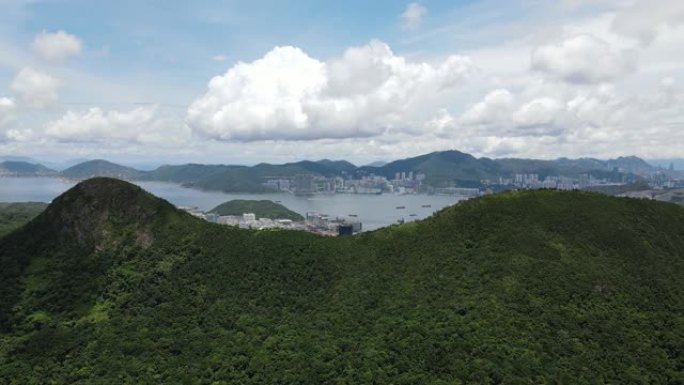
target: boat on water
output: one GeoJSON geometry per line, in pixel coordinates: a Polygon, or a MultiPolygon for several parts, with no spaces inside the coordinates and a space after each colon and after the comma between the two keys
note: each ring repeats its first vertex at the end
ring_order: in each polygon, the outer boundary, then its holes
{"type": "Polygon", "coordinates": [[[430,208],[432,206],[429,204],[424,204],[420,207],[426,208],[430,208]]]}
{"type": "Polygon", "coordinates": [[[350,214],[347,216],[352,217],[358,217],[358,215],[356,214],[350,214]]]}
{"type": "Polygon", "coordinates": [[[413,217],[417,216],[417,214],[413,213],[408,216],[413,217]]]}
{"type": "Polygon", "coordinates": [[[407,207],[403,206],[396,206],[396,209],[404,209],[407,207]]]}

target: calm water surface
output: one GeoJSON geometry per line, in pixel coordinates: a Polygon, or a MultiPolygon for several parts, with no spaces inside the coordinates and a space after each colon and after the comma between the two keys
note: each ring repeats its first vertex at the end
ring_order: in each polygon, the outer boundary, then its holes
{"type": "MultiPolygon", "coordinates": [[[[176,184],[160,182],[134,182],[153,194],[163,198],[178,206],[195,206],[202,210],[209,210],[221,203],[235,199],[261,199],[277,201],[292,210],[304,215],[308,212],[316,212],[333,216],[346,217],[351,214],[358,215],[357,219],[363,223],[364,230],[371,230],[390,225],[403,218],[408,222],[413,220],[425,218],[440,209],[458,202],[461,198],[448,196],[418,195],[359,195],[349,194],[319,195],[312,197],[300,197],[289,194],[231,194],[219,192],[209,192],[186,188],[176,184]],[[396,206],[405,206],[405,209],[397,209],[396,206]],[[428,209],[422,205],[432,205],[428,209]]],[[[64,180],[57,178],[22,178],[6,177],[0,179],[0,202],[15,202],[32,201],[49,202],[63,192],[73,186],[74,182],[64,180]]]]}

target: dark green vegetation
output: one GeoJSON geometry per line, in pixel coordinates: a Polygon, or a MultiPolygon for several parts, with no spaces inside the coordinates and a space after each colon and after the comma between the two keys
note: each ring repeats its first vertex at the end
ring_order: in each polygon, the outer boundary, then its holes
{"type": "Polygon", "coordinates": [[[47,206],[47,204],[38,202],[22,202],[20,203],[0,203],[0,237],[1,237],[22,226],[42,212],[47,206]]]}
{"type": "Polygon", "coordinates": [[[254,213],[257,218],[284,219],[289,219],[295,221],[300,221],[305,220],[303,216],[295,212],[280,204],[267,200],[232,200],[221,204],[210,211],[219,215],[241,215],[244,213],[254,213]]]}
{"type": "Polygon", "coordinates": [[[47,210],[21,230],[0,239],[0,384],[52,383],[89,384],[131,383],[234,384],[539,384],[682,384],[684,375],[684,209],[672,204],[576,192],[536,191],[514,192],[478,198],[441,211],[427,220],[345,238],[326,238],[303,232],[242,230],[199,221],[125,182],[97,179],[84,182],[55,200],[47,210]]]}
{"type": "Polygon", "coordinates": [[[64,170],[60,173],[61,176],[72,179],[79,180],[95,177],[109,177],[130,180],[139,179],[144,173],[132,168],[120,165],[104,160],[92,160],[71,167],[64,170]]]}
{"type": "Polygon", "coordinates": [[[0,176],[21,176],[25,177],[32,176],[30,177],[41,176],[56,176],[57,172],[42,165],[21,161],[12,161],[8,160],[6,161],[0,162],[0,176]]]}

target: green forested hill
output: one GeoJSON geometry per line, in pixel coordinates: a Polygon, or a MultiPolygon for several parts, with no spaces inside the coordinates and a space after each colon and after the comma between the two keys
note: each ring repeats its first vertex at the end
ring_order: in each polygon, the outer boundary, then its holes
{"type": "Polygon", "coordinates": [[[300,221],[304,220],[303,216],[295,212],[280,204],[267,200],[230,200],[219,205],[209,212],[221,215],[241,215],[245,213],[254,213],[257,218],[284,219],[290,219],[294,221],[300,221]]]}
{"type": "Polygon", "coordinates": [[[397,172],[407,172],[422,173],[426,175],[426,183],[435,187],[454,186],[468,186],[479,183],[484,179],[496,180],[500,176],[511,177],[519,173],[531,173],[538,174],[541,178],[558,175],[576,177],[583,173],[587,173],[599,178],[618,179],[625,175],[635,177],[634,172],[654,172],[654,168],[641,159],[633,156],[606,160],[587,158],[572,159],[562,158],[554,160],[548,160],[505,158],[496,159],[482,158],[476,158],[472,155],[454,150],[440,151],[391,162],[379,167],[362,167],[357,170],[363,173],[373,173],[393,178],[397,172]],[[621,172],[613,171],[620,168],[621,172]]]}
{"type": "Polygon", "coordinates": [[[529,191],[486,196],[445,209],[426,220],[344,238],[329,238],[301,232],[240,230],[199,221],[125,182],[98,178],[82,183],[59,198],[28,226],[0,241],[0,384],[50,383],[103,384],[117,383],[212,384],[517,384],[521,383],[606,384],[675,384],[684,382],[684,209],[677,205],[575,192],[529,191]]]}
{"type": "Polygon", "coordinates": [[[25,224],[42,212],[48,204],[38,202],[26,202],[6,203],[0,202],[0,237],[1,237],[25,224]]]}

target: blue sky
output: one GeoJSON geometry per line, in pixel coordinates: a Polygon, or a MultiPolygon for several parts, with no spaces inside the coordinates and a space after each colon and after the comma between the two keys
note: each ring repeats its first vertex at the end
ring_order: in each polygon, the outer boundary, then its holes
{"type": "Polygon", "coordinates": [[[0,1],[0,112],[0,154],[60,159],[88,157],[151,163],[206,162],[233,163],[277,162],[305,158],[346,158],[358,163],[399,158],[451,147],[485,157],[516,156],[545,158],[583,156],[606,157],[634,154],[649,158],[680,157],[684,142],[681,84],[684,55],[677,52],[684,42],[684,7],[680,1],[662,0],[654,4],[641,0],[408,1],[197,1],[0,1]]]}

